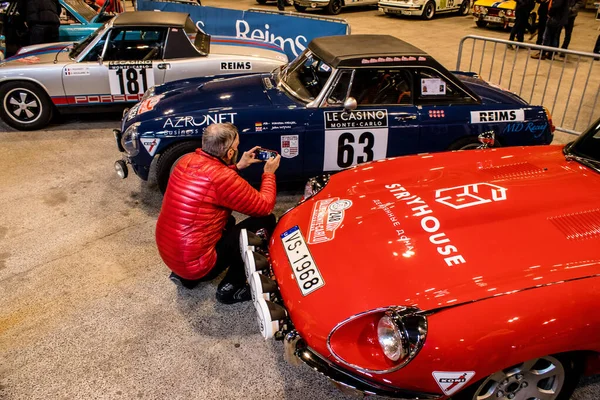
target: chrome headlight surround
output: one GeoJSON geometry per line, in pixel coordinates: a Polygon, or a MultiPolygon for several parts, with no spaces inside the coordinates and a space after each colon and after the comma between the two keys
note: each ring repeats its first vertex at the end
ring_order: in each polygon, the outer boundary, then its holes
{"type": "Polygon", "coordinates": [[[131,158],[139,154],[139,134],[138,129],[140,122],[132,123],[123,134],[121,138],[121,144],[124,149],[131,158]]]}
{"type": "Polygon", "coordinates": [[[141,102],[155,95],[156,87],[156,85],[155,85],[146,90],[146,91],[143,95],[140,101],[141,102]]]}
{"type": "Polygon", "coordinates": [[[484,15],[487,15],[488,13],[488,8],[486,7],[480,6],[480,13],[484,15]]]}
{"type": "Polygon", "coordinates": [[[327,185],[329,181],[331,176],[328,174],[319,176],[313,177],[308,180],[305,186],[303,198],[302,198],[301,202],[305,201],[316,195],[318,193],[327,185]]]}
{"type": "MultiPolygon", "coordinates": [[[[387,374],[398,370],[404,367],[414,359],[422,348],[425,342],[428,328],[427,317],[425,313],[416,307],[390,306],[391,307],[380,308],[357,314],[336,325],[330,333],[327,340],[327,348],[334,357],[342,363],[364,373],[379,374],[387,374]],[[397,364],[390,368],[384,369],[375,369],[365,368],[347,361],[334,351],[331,341],[336,331],[345,325],[366,315],[376,313],[384,313],[379,321],[384,320],[388,321],[393,324],[390,328],[394,331],[395,338],[401,342],[402,350],[396,360],[391,359],[382,345],[382,349],[386,357],[397,364]]],[[[379,337],[379,328],[378,330],[378,339],[380,346],[382,341],[379,337]]]]}

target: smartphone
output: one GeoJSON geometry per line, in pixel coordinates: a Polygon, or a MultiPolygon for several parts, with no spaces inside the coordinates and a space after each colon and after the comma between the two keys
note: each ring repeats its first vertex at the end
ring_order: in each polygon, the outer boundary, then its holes
{"type": "Polygon", "coordinates": [[[258,148],[254,153],[256,158],[263,161],[267,161],[270,158],[275,158],[278,154],[277,152],[272,150],[262,148],[258,148]]]}

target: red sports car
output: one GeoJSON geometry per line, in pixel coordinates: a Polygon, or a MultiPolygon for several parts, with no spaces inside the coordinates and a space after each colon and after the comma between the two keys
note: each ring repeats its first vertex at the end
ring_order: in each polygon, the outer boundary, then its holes
{"type": "Polygon", "coordinates": [[[600,129],[600,119],[584,134],[570,145],[491,149],[418,155],[365,163],[325,179],[312,179],[302,203],[282,217],[267,247],[261,249],[259,238],[245,233],[240,237],[246,249],[245,258],[262,335],[285,340],[286,352],[345,387],[366,393],[405,398],[555,400],[568,399],[582,375],[600,373],[600,129]]]}

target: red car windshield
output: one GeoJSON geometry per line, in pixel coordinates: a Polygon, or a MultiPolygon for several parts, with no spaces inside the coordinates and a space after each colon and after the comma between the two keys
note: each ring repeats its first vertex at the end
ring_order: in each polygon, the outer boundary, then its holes
{"type": "Polygon", "coordinates": [[[600,119],[599,119],[571,145],[566,147],[565,154],[581,158],[586,160],[577,160],[583,162],[587,160],[593,168],[600,171],[600,119]]]}

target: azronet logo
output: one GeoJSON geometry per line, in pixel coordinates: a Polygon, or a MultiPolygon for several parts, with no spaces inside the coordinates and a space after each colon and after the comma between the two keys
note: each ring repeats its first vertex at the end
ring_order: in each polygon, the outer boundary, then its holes
{"type": "Polygon", "coordinates": [[[336,197],[323,200],[316,201],[313,209],[308,237],[308,244],[316,244],[332,240],[335,236],[335,232],[343,222],[345,214],[345,210],[352,206],[352,201],[336,197]]]}

